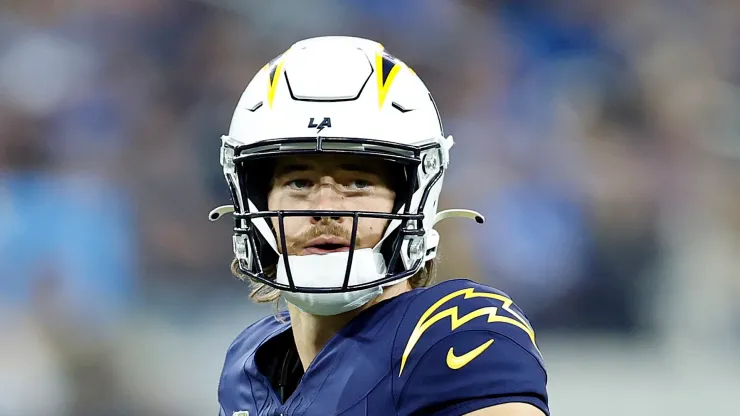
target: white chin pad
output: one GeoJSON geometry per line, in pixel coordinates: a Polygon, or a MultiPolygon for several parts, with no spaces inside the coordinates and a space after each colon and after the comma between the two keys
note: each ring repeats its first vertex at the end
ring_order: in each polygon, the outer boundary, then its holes
{"type": "MultiPolygon", "coordinates": [[[[349,251],[345,252],[334,252],[326,254],[317,254],[300,256],[291,254],[287,256],[293,282],[297,287],[312,288],[337,288],[343,285],[349,258],[349,251]]],[[[386,273],[386,266],[382,254],[370,248],[354,250],[353,260],[348,283],[350,286],[367,283],[384,277],[386,273]]],[[[280,255],[277,266],[276,282],[285,285],[289,285],[285,264],[285,255],[280,255]]]]}

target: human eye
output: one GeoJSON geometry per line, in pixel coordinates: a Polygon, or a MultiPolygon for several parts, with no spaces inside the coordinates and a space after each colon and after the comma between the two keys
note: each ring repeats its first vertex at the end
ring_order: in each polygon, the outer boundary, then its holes
{"type": "Polygon", "coordinates": [[[364,190],[368,189],[371,185],[370,181],[365,179],[356,179],[349,182],[347,187],[353,190],[364,190]]]}
{"type": "Polygon", "coordinates": [[[290,189],[299,191],[308,189],[309,187],[313,185],[312,181],[305,179],[292,179],[285,182],[285,186],[290,189]]]}

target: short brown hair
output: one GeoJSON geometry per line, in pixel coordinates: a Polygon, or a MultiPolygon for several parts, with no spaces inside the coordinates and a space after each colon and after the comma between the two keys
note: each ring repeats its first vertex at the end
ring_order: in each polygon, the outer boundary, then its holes
{"type": "MultiPolygon", "coordinates": [[[[235,258],[231,264],[231,270],[234,275],[242,281],[249,282],[251,287],[250,298],[257,303],[266,303],[279,302],[281,291],[264,283],[250,279],[240,268],[238,260],[235,258]]],[[[408,281],[412,288],[426,287],[431,284],[436,274],[437,264],[435,258],[428,261],[418,272],[408,279],[408,281]]],[[[265,273],[273,279],[276,273],[275,266],[265,267],[265,273]]]]}

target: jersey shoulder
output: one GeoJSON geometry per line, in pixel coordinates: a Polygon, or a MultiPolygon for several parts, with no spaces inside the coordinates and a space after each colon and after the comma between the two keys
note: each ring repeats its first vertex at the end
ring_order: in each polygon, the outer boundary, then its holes
{"type": "Polygon", "coordinates": [[[227,350],[219,382],[218,393],[219,401],[223,408],[232,408],[235,401],[240,400],[235,394],[239,391],[238,386],[249,383],[249,370],[252,366],[257,349],[268,340],[277,334],[287,329],[290,325],[287,314],[281,314],[279,319],[274,316],[269,316],[256,321],[240,333],[231,344],[227,350]]]}
{"type": "Polygon", "coordinates": [[[412,300],[398,329],[393,349],[394,393],[401,412],[435,414],[434,408],[443,413],[452,411],[449,406],[464,406],[454,408],[454,412],[464,413],[480,408],[508,402],[525,402],[535,405],[547,414],[546,371],[536,340],[535,332],[524,313],[507,294],[494,288],[465,279],[456,279],[443,282],[424,290],[412,300]]]}
{"type": "Polygon", "coordinates": [[[421,350],[457,332],[481,331],[494,333],[508,338],[525,350],[531,353],[536,360],[542,364],[542,358],[537,346],[535,332],[526,315],[506,293],[495,288],[466,279],[452,279],[425,289],[415,297],[407,310],[399,329],[399,334],[408,334],[401,358],[402,362],[408,360],[412,350],[421,350]]]}
{"type": "Polygon", "coordinates": [[[226,358],[227,363],[230,359],[247,357],[253,355],[262,344],[276,334],[285,330],[290,327],[289,316],[285,313],[278,317],[274,316],[267,316],[257,321],[250,325],[238,335],[231,344],[227,351],[226,358]]]}

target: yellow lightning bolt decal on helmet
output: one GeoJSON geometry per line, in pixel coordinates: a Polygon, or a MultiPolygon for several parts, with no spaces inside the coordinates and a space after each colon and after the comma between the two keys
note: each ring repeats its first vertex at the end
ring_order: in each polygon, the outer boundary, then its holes
{"type": "Polygon", "coordinates": [[[380,50],[376,52],[376,73],[378,92],[378,100],[379,108],[382,108],[389,90],[397,74],[401,68],[401,63],[394,57],[389,54],[384,50],[380,50]]]}

